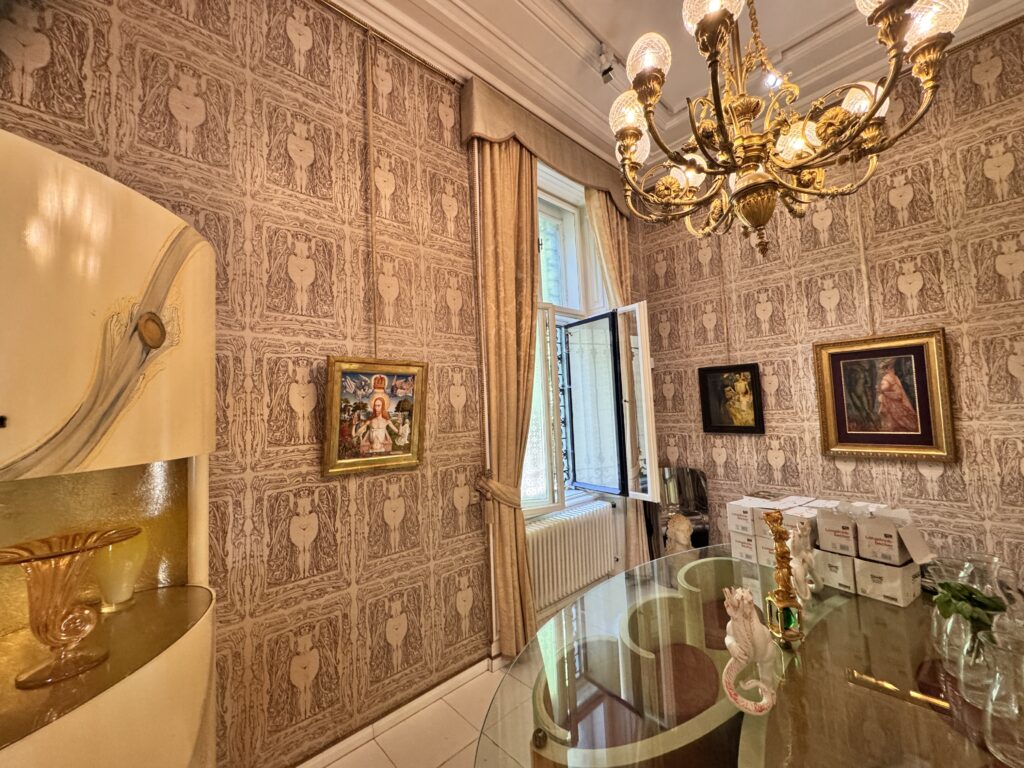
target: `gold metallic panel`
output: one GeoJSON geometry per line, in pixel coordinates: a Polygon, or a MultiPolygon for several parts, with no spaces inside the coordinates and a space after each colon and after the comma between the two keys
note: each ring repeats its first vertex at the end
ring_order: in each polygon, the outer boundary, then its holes
{"type": "MultiPolygon", "coordinates": [[[[188,482],[187,459],[144,465],[0,483],[0,547],[70,531],[138,526],[147,532],[150,548],[138,582],[139,588],[187,583],[187,534],[188,482]]],[[[28,625],[25,578],[20,568],[0,568],[0,635],[28,625]]]]}

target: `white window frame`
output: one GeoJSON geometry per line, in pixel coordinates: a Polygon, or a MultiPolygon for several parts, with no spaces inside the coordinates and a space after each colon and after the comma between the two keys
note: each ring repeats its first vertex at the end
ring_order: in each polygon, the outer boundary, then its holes
{"type": "MultiPolygon", "coordinates": [[[[592,494],[579,490],[566,488],[564,458],[562,449],[557,367],[557,327],[608,310],[609,304],[600,270],[596,246],[591,235],[582,189],[546,167],[538,165],[538,211],[545,207],[562,212],[563,222],[570,217],[573,219],[576,238],[575,256],[580,308],[549,303],[542,300],[542,287],[538,288],[538,315],[537,334],[545,333],[545,322],[551,330],[547,346],[547,388],[545,400],[547,418],[549,453],[549,465],[551,472],[551,501],[547,503],[523,502],[524,515],[527,519],[550,513],[592,498],[592,494]]],[[[567,275],[563,261],[563,285],[567,285],[567,275]]]]}

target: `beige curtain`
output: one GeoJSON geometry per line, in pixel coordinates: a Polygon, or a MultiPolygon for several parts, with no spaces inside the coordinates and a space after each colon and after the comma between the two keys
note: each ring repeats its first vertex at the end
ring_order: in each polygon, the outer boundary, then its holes
{"type": "Polygon", "coordinates": [[[608,192],[587,187],[585,193],[587,216],[592,228],[598,248],[601,265],[611,304],[614,308],[629,304],[632,293],[630,284],[631,276],[628,234],[628,219],[619,211],[608,192]]]}
{"type": "MultiPolygon", "coordinates": [[[[585,193],[587,214],[597,246],[600,264],[612,307],[619,307],[631,303],[631,274],[628,235],[628,221],[619,211],[608,192],[587,187],[585,193]]],[[[626,499],[625,504],[625,564],[627,568],[634,568],[648,561],[649,554],[642,501],[626,499]]],[[[639,451],[635,417],[627,426],[632,432],[633,456],[629,457],[629,471],[638,471],[639,451]]],[[[627,383],[629,390],[626,395],[630,403],[636,403],[631,376],[627,383]]],[[[627,348],[620,351],[624,355],[631,354],[631,349],[627,348]]],[[[630,366],[636,362],[629,360],[630,366]]]]}
{"type": "Polygon", "coordinates": [[[492,527],[493,560],[500,648],[503,655],[516,655],[536,631],[536,615],[527,561],[524,519],[520,499],[520,484],[529,427],[535,357],[534,336],[536,329],[538,282],[537,166],[535,157],[515,139],[497,143],[478,140],[482,293],[490,470],[477,484],[486,502],[487,518],[492,527]]]}

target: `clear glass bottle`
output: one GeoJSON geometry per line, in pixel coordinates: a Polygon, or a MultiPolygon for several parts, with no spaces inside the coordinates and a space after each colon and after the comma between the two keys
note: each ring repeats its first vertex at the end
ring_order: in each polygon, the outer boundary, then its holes
{"type": "Polygon", "coordinates": [[[979,633],[980,640],[986,656],[991,660],[993,668],[992,681],[986,701],[984,716],[984,734],[987,747],[995,757],[1011,768],[1024,768],[1024,636],[1014,633],[991,631],[979,633]]]}

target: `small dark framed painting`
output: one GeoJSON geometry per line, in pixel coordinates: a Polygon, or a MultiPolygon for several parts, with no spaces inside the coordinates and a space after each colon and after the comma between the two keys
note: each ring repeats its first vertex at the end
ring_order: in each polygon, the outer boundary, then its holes
{"type": "Polygon", "coordinates": [[[763,434],[765,430],[759,372],[759,366],[755,363],[700,368],[697,372],[699,384],[702,416],[704,432],[719,433],[736,433],[763,434]]]}

